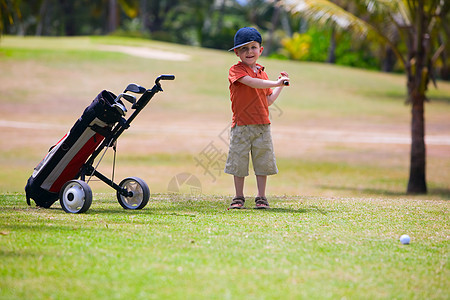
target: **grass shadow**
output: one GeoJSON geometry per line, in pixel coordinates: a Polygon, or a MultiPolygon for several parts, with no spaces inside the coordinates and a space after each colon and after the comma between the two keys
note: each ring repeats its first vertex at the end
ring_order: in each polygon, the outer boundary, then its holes
{"type": "Polygon", "coordinates": [[[300,209],[280,208],[273,207],[270,209],[255,209],[251,207],[239,210],[228,210],[228,206],[223,206],[223,208],[214,208],[197,206],[196,208],[186,208],[186,206],[176,206],[164,208],[155,208],[150,206],[140,210],[128,210],[112,209],[92,208],[87,211],[86,214],[97,214],[101,215],[106,214],[138,215],[161,215],[185,217],[196,217],[198,213],[202,213],[215,214],[219,212],[227,212],[231,213],[236,212],[249,212],[274,213],[289,213],[293,214],[314,213],[320,213],[324,215],[328,214],[324,210],[317,208],[304,208],[300,209]]]}
{"type": "MultiPolygon", "coordinates": [[[[188,197],[180,198],[165,198],[167,195],[160,195],[153,199],[142,209],[137,210],[127,209],[123,209],[116,201],[102,200],[94,200],[91,206],[83,215],[120,215],[124,216],[143,215],[161,215],[185,217],[194,217],[200,214],[232,213],[234,211],[240,211],[268,213],[287,213],[294,214],[317,213],[325,215],[328,213],[317,206],[297,207],[290,207],[281,201],[274,200],[271,209],[266,210],[262,209],[255,209],[250,205],[243,210],[229,210],[229,201],[224,199],[216,200],[208,200],[209,196],[193,198],[188,197]]],[[[11,207],[1,207],[0,211],[12,210],[29,212],[33,211],[37,213],[66,214],[57,200],[50,208],[41,208],[34,205],[28,206],[16,206],[15,203],[11,203],[11,207]]]]}
{"type": "MultiPolygon", "coordinates": [[[[401,101],[406,104],[407,98],[407,94],[402,91],[398,90],[392,91],[394,90],[381,91],[377,91],[371,90],[362,94],[366,95],[365,96],[376,99],[385,98],[391,100],[397,101],[401,101]]],[[[450,103],[450,97],[440,93],[435,92],[433,93],[428,93],[429,102],[426,103],[434,102],[445,103],[450,103]]]]}
{"type": "Polygon", "coordinates": [[[265,210],[259,210],[257,211],[262,211],[270,213],[295,213],[299,214],[310,213],[319,213],[323,215],[326,215],[327,213],[326,211],[315,206],[311,206],[310,208],[292,209],[284,208],[280,208],[272,207],[271,209],[265,210]]]}
{"type": "Polygon", "coordinates": [[[435,189],[429,189],[428,194],[429,195],[438,196],[446,200],[450,200],[450,189],[442,188],[437,188],[435,189]]]}
{"type": "Polygon", "coordinates": [[[441,188],[433,189],[429,189],[428,194],[418,195],[408,194],[405,192],[392,191],[384,189],[361,188],[357,188],[340,186],[318,185],[319,188],[328,190],[345,191],[356,193],[360,193],[370,195],[386,196],[390,196],[401,197],[399,196],[408,197],[433,196],[437,196],[445,200],[450,200],[450,189],[441,188]]]}
{"type": "Polygon", "coordinates": [[[241,212],[256,212],[301,214],[306,213],[319,213],[325,215],[328,213],[317,206],[310,206],[306,208],[298,208],[300,209],[281,207],[276,207],[276,204],[269,209],[256,209],[252,207],[247,207],[244,209],[229,209],[229,204],[215,201],[213,207],[210,201],[197,201],[195,205],[191,206],[189,205],[189,201],[178,201],[167,201],[170,205],[161,207],[161,205],[152,206],[151,202],[144,208],[140,210],[127,210],[125,209],[99,208],[92,207],[85,213],[90,214],[112,214],[135,215],[161,215],[187,217],[196,217],[198,213],[209,214],[241,212]]]}

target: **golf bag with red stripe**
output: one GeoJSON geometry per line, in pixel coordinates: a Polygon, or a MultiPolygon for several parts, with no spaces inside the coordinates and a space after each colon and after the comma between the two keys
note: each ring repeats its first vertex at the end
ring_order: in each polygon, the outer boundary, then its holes
{"type": "Polygon", "coordinates": [[[40,163],[36,167],[25,188],[26,193],[27,203],[30,204],[30,199],[34,200],[37,206],[48,208],[59,199],[59,194],[62,187],[67,181],[79,178],[82,167],[91,155],[105,138],[110,134],[113,127],[121,118],[121,113],[112,105],[117,103],[113,100],[117,97],[112,93],[105,90],[100,93],[86,109],[67,134],[55,145],[51,147],[48,153],[40,163]]]}

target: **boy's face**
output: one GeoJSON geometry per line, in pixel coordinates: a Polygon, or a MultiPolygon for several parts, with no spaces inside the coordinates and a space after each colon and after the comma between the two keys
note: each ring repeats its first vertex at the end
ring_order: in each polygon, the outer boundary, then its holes
{"type": "Polygon", "coordinates": [[[242,62],[250,66],[254,66],[256,63],[261,54],[262,54],[263,48],[258,42],[254,41],[250,43],[236,49],[234,51],[239,58],[240,58],[242,62]]]}

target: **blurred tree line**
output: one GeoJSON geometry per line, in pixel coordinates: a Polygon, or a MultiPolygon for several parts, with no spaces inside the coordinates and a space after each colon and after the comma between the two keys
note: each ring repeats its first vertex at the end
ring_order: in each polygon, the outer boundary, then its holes
{"type": "MultiPolygon", "coordinates": [[[[108,34],[141,37],[170,42],[220,49],[230,49],[236,29],[246,26],[256,27],[262,32],[265,50],[264,55],[285,59],[325,62],[386,71],[404,71],[391,49],[382,43],[374,43],[370,38],[357,40],[353,39],[350,32],[336,30],[335,26],[319,25],[287,10],[283,4],[291,1],[270,0],[84,0],[0,0],[0,33],[15,35],[58,36],[93,35],[104,35],[108,34]]],[[[450,47],[448,42],[446,48],[441,54],[437,76],[450,81],[450,47]]],[[[354,14],[364,16],[364,0],[333,0],[337,4],[354,14]]],[[[448,22],[440,33],[442,40],[449,40],[450,26],[448,22]]],[[[445,5],[448,17],[449,5],[445,5]]]]}

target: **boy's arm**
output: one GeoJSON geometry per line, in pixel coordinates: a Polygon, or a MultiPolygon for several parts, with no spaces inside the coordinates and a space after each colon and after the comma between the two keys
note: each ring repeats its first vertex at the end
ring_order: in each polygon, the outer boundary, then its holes
{"type": "Polygon", "coordinates": [[[285,82],[289,83],[289,78],[287,72],[281,72],[281,75],[277,81],[266,80],[257,78],[253,78],[247,75],[237,80],[241,83],[254,88],[260,89],[269,88],[274,88],[274,89],[271,95],[267,96],[268,105],[270,106],[278,97],[282,90],[284,86],[286,86],[285,82]]]}
{"type": "Polygon", "coordinates": [[[272,105],[278,97],[284,87],[289,85],[289,80],[288,73],[283,71],[282,73],[281,71],[281,75],[278,80],[282,82],[282,85],[275,88],[273,90],[272,95],[271,93],[268,97],[267,95],[268,106],[272,105]]]}
{"type": "Polygon", "coordinates": [[[267,95],[268,106],[272,105],[278,97],[282,90],[284,86],[285,85],[278,87],[274,88],[272,94],[271,93],[268,97],[267,95]]]}
{"type": "Polygon", "coordinates": [[[277,87],[283,85],[283,81],[282,80],[280,84],[280,80],[276,81],[266,80],[258,78],[251,78],[253,77],[247,75],[237,80],[239,82],[248,86],[252,88],[260,89],[271,88],[277,87]]]}

